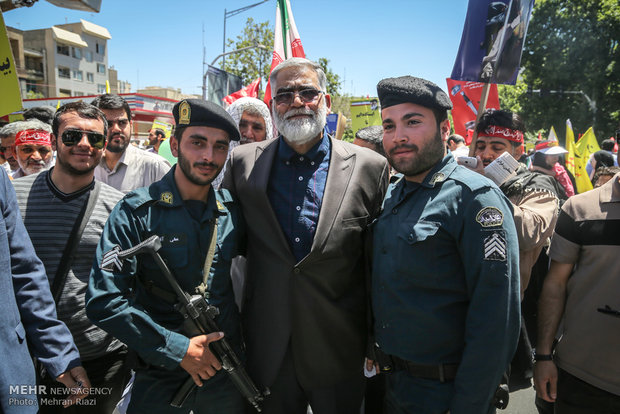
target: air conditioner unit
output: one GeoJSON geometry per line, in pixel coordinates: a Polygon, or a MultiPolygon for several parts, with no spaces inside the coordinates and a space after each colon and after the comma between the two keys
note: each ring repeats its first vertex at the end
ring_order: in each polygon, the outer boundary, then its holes
{"type": "Polygon", "coordinates": [[[71,9],[80,10],[99,13],[101,6],[102,0],[47,0],[48,2],[53,4],[57,6],[71,9]]]}

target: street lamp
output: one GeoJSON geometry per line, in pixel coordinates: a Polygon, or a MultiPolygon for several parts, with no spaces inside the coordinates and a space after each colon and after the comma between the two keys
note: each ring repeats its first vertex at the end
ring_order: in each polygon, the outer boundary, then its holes
{"type": "MultiPolygon", "coordinates": [[[[235,10],[229,11],[225,10],[224,16],[223,33],[223,51],[221,57],[226,55],[225,47],[226,49],[226,21],[228,17],[234,16],[247,10],[269,1],[270,0],[262,0],[264,1],[247,6],[235,10]]],[[[222,69],[224,68],[225,58],[223,58],[222,65],[222,69]]]]}
{"type": "MultiPolygon", "coordinates": [[[[232,51],[223,53],[214,58],[210,65],[213,66],[217,60],[226,56],[227,55],[236,53],[244,51],[249,49],[258,48],[264,50],[269,50],[265,45],[256,43],[253,45],[245,47],[232,51]]],[[[206,89],[207,91],[206,83],[208,72],[209,71],[205,71],[203,75],[202,99],[206,101],[206,89]]]]}

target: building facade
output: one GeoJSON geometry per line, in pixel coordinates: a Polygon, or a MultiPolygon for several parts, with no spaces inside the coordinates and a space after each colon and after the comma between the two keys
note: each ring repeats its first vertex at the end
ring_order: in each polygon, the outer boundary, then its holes
{"type": "Polygon", "coordinates": [[[54,26],[43,29],[23,31],[11,27],[7,27],[18,71],[18,75],[23,98],[65,97],[95,95],[105,93],[106,83],[109,79],[107,41],[112,38],[106,28],[81,19],[80,22],[54,26]]]}

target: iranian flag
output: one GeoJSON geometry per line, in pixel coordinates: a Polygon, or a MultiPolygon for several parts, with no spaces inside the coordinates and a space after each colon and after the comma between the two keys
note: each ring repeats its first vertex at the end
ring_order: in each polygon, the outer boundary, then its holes
{"type": "MultiPolygon", "coordinates": [[[[276,17],[274,40],[274,49],[270,72],[280,63],[292,57],[298,57],[305,58],[305,54],[293,16],[290,3],[290,0],[277,0],[276,17]]],[[[271,95],[270,81],[268,81],[265,93],[264,100],[267,105],[270,105],[271,95]]]]}
{"type": "Polygon", "coordinates": [[[258,95],[258,89],[261,78],[259,77],[254,81],[247,86],[223,98],[223,101],[230,105],[236,100],[243,97],[252,97],[256,98],[258,95]]]}

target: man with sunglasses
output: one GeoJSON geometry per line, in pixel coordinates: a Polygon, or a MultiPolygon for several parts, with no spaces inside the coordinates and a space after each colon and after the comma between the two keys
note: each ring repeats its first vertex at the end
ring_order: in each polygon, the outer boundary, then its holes
{"type": "Polygon", "coordinates": [[[222,338],[220,331],[188,338],[182,331],[183,316],[175,306],[178,300],[174,290],[151,256],[146,254],[121,261],[115,256],[118,251],[129,249],[153,235],[159,236],[163,246],[158,252],[165,261],[182,289],[192,295],[200,293],[220,312],[215,321],[239,356],[241,345],[240,320],[230,279],[231,259],[238,255],[242,233],[240,213],[228,191],[213,189],[211,184],[225,164],[230,140],[239,141],[240,135],[236,124],[223,108],[216,104],[196,99],[187,99],[173,106],[176,128],[170,143],[172,152],[179,161],[164,177],[147,188],[140,188],[128,194],[110,215],[97,250],[97,259],[92,269],[87,299],[87,312],[91,320],[126,343],[140,358],[127,413],[187,413],[191,410],[195,414],[241,414],[244,410],[243,399],[210,350],[208,344],[222,338]],[[170,406],[173,396],[190,375],[200,388],[193,392],[180,409],[170,406]]]}
{"type": "Polygon", "coordinates": [[[244,335],[246,340],[250,375],[262,386],[269,386],[271,394],[265,401],[265,413],[306,413],[308,403],[315,414],[359,413],[365,385],[363,369],[367,335],[367,316],[363,237],[370,222],[378,215],[388,182],[389,168],[385,158],[367,149],[333,139],[323,132],[332,98],[325,91],[327,77],[319,65],[306,59],[292,58],[275,67],[270,76],[273,99],[271,103],[273,119],[280,134],[277,139],[239,146],[231,154],[223,185],[238,197],[248,226],[247,253],[247,276],[243,308],[244,335]]]}
{"type": "Polygon", "coordinates": [[[131,191],[137,188],[147,186],[161,179],[170,170],[170,163],[164,158],[156,154],[139,149],[130,143],[133,125],[131,119],[131,112],[127,101],[119,95],[111,94],[105,94],[93,99],[92,104],[100,109],[106,115],[108,130],[108,141],[105,151],[95,171],[96,179],[109,185],[124,193],[131,191]]]}
{"type": "MultiPolygon", "coordinates": [[[[66,104],[57,110],[52,125],[52,146],[57,152],[56,164],[52,169],[33,175],[14,180],[18,202],[24,222],[37,254],[44,263],[56,304],[58,318],[67,325],[79,350],[83,365],[96,392],[87,397],[87,401],[72,409],[74,413],[110,413],[114,408],[128,379],[129,371],[125,362],[127,352],[124,344],[90,322],[85,313],[85,295],[98,240],[101,236],[106,219],[123,194],[108,185],[95,182],[94,170],[100,159],[106,142],[107,123],[102,111],[91,105],[80,101],[66,104]],[[83,227],[81,234],[78,228],[81,223],[83,227]]],[[[42,385],[47,387],[47,395],[41,395],[40,413],[68,412],[52,398],[47,398],[57,387],[50,375],[43,375],[40,379],[42,385]]]]}

